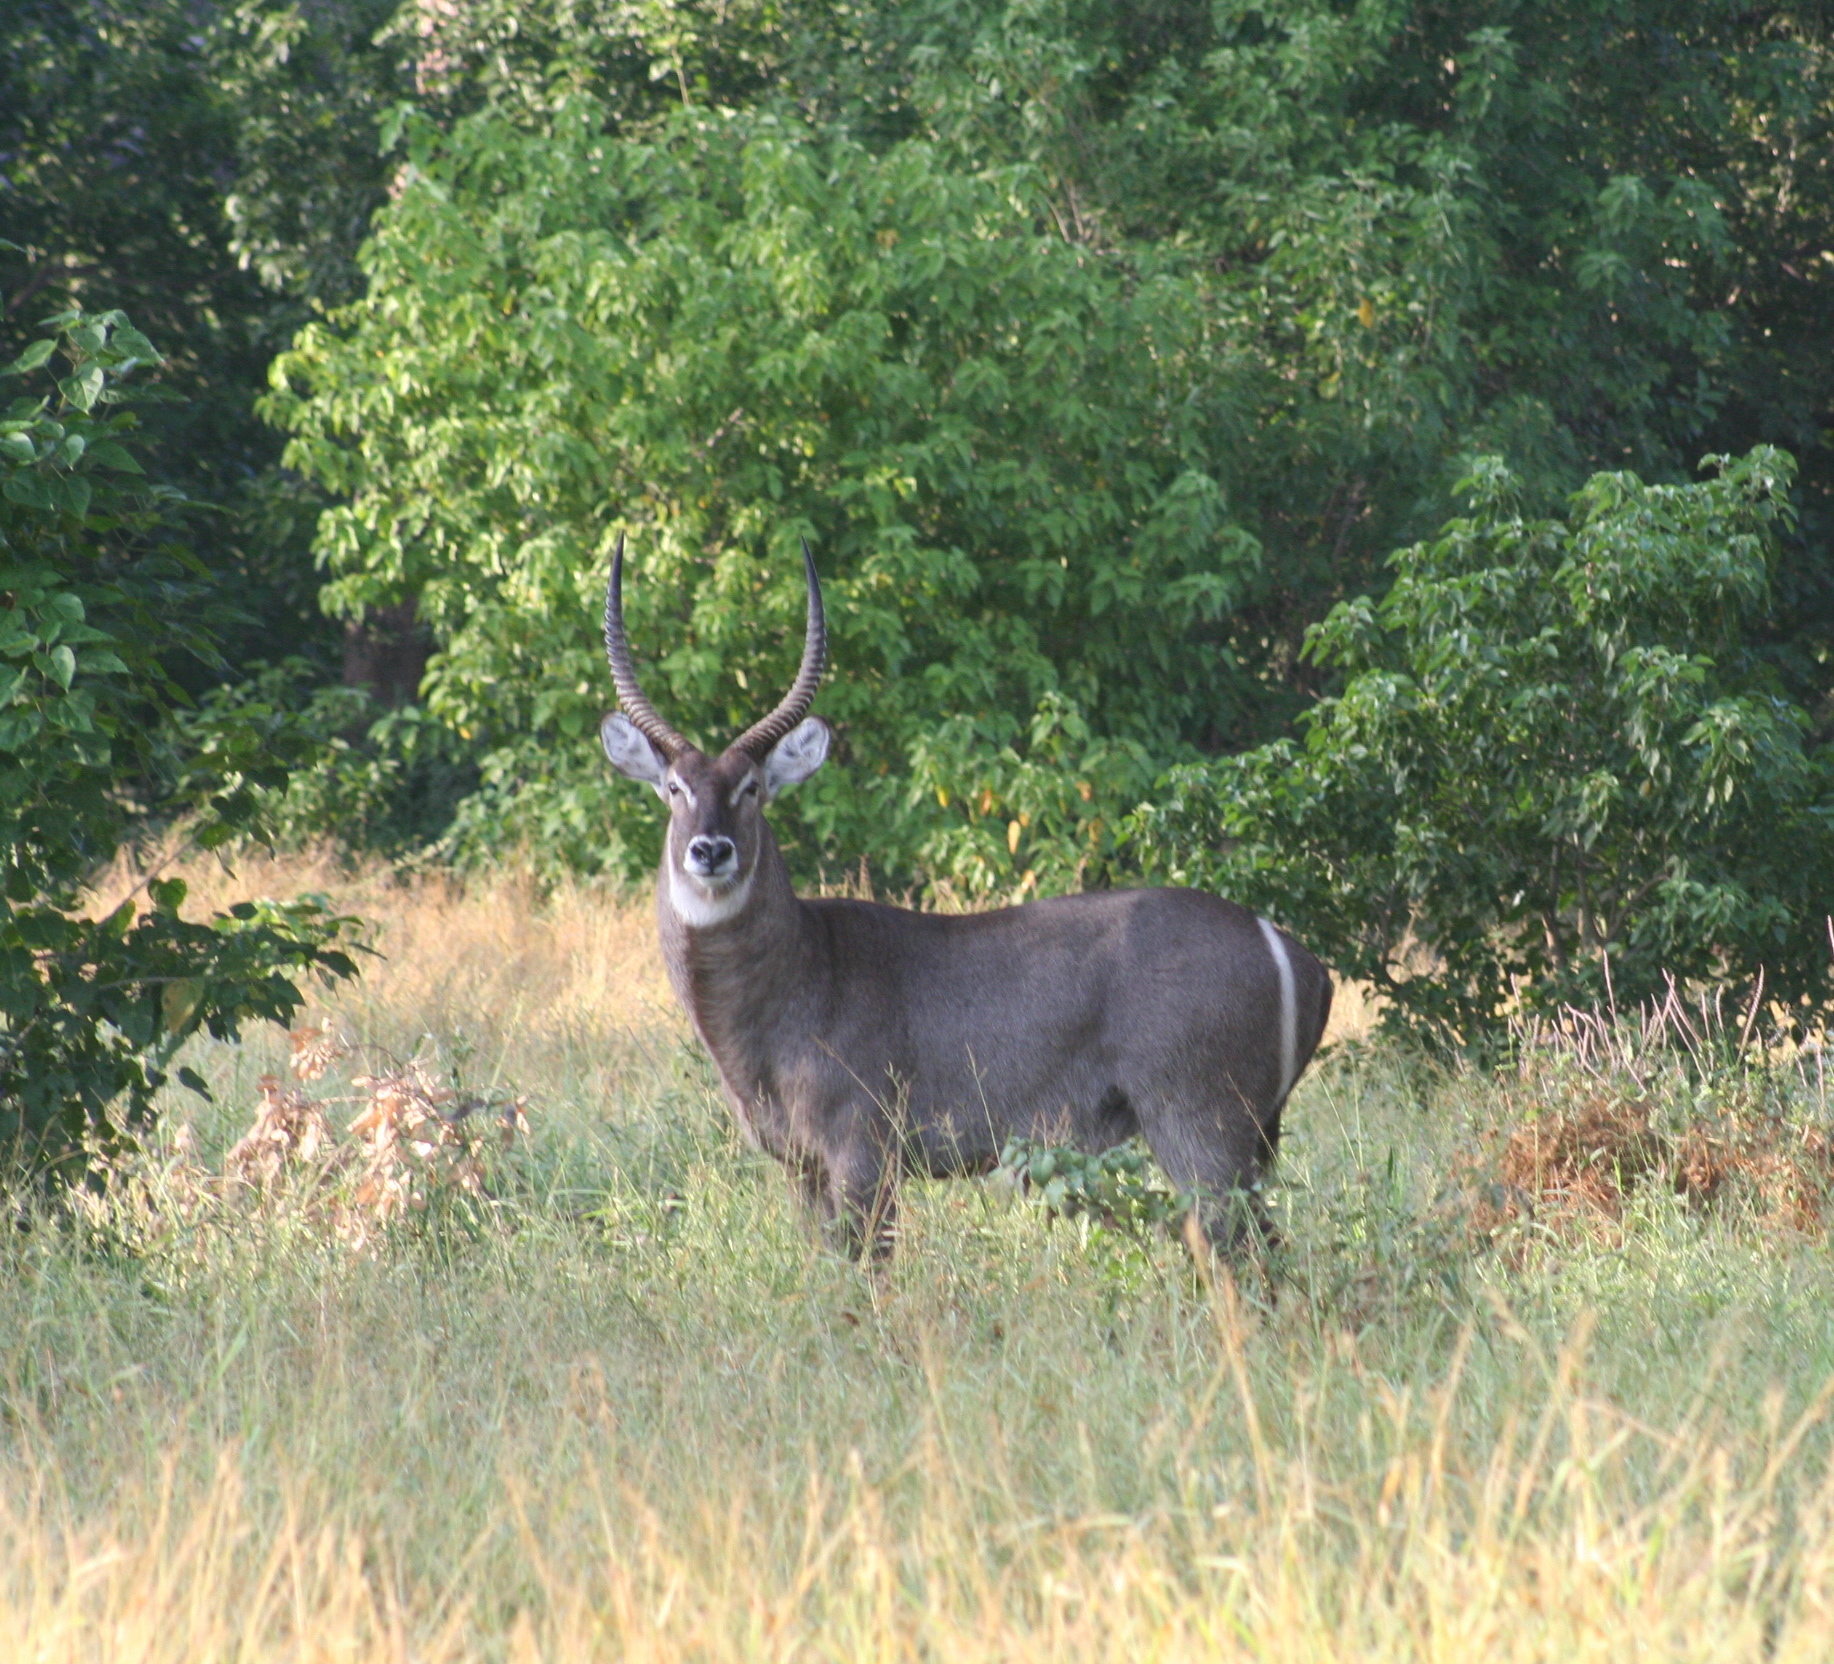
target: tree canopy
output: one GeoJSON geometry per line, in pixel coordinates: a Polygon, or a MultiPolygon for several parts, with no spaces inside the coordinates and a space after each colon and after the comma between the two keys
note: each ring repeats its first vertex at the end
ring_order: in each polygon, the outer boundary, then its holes
{"type": "Polygon", "coordinates": [[[364,254],[365,297],[301,335],[267,412],[297,435],[288,458],[339,503],[319,524],[330,606],[357,613],[414,598],[443,646],[426,686],[431,712],[482,745],[485,787],[461,817],[461,840],[631,871],[654,853],[648,815],[604,780],[585,743],[604,698],[591,623],[611,536],[633,535],[633,624],[665,706],[707,738],[741,725],[793,656],[797,538],[811,537],[833,588],[837,671],[826,699],[852,761],[796,807],[803,864],[860,856],[987,895],[1104,879],[1117,863],[1111,830],[1163,768],[1275,735],[1330,678],[1297,652],[1305,624],[1379,577],[1385,551],[1438,527],[1475,455],[1501,455],[1528,510],[1547,513],[1601,467],[1679,485],[1717,441],[1781,440],[1801,451],[1804,482],[1770,613],[1751,633],[1793,697],[1812,704],[1828,687],[1820,327],[1827,184],[1793,149],[1825,129],[1831,82],[1816,16],[1660,5],[1543,4],[1498,14],[1296,4],[1283,7],[902,7],[884,12],[675,10],[676,35],[595,34],[572,11],[541,12],[547,79],[495,40],[509,13],[470,6],[422,40],[429,107],[401,119],[398,188],[364,254]]]}
{"type": "Polygon", "coordinates": [[[445,646],[428,692],[436,716],[491,738],[481,810],[496,838],[521,837],[589,866],[604,863],[603,818],[648,861],[655,817],[607,781],[589,746],[606,698],[595,624],[612,537],[632,536],[631,622],[658,700],[710,743],[744,727],[784,676],[782,641],[800,616],[800,536],[821,551],[836,672],[826,699],[852,765],[803,801],[811,838],[913,871],[945,814],[933,791],[912,802],[911,765],[922,746],[991,751],[1022,743],[1044,708],[1100,712],[1101,729],[1149,759],[1192,753],[1249,721],[1259,693],[1219,627],[1259,578],[1262,551],[1228,513],[1227,486],[1206,469],[1233,417],[1227,354],[1180,271],[1106,261],[1037,227],[1037,179],[1024,167],[978,176],[949,171],[922,140],[877,155],[778,116],[679,115],[649,144],[605,145],[603,108],[581,96],[537,139],[492,116],[468,119],[449,140],[428,130],[411,153],[415,176],[369,251],[371,297],[332,328],[309,329],[275,373],[312,397],[278,396],[269,407],[300,434],[288,456],[346,502],[320,523],[334,604],[355,608],[414,593],[445,646]]]}
{"type": "MultiPolygon", "coordinates": [[[[1597,477],[1646,508],[1699,486],[1701,458],[1787,451],[1795,473],[1768,526],[1762,598],[1740,603],[1736,682],[1802,714],[1801,755],[1818,757],[1834,720],[1834,354],[1828,351],[1834,276],[1834,60],[1826,6],[1690,0],[1280,0],[908,0],[837,7],[808,0],[221,0],[86,0],[13,7],[0,22],[0,278],[15,351],[39,306],[130,304],[172,347],[164,382],[190,402],[147,412],[153,476],[217,506],[193,544],[244,616],[229,632],[231,705],[279,691],[329,717],[336,641],[308,612],[430,632],[419,703],[370,731],[343,715],[337,779],[293,793],[293,825],[359,802],[361,825],[428,837],[443,814],[386,802],[390,792],[458,802],[446,850],[634,874],[655,854],[652,818],[596,762],[590,737],[608,696],[592,625],[612,537],[630,534],[632,635],[659,704],[702,739],[731,733],[773,695],[795,659],[798,539],[809,536],[829,585],[836,665],[821,706],[840,726],[843,764],[785,808],[792,858],[805,876],[870,858],[892,881],[1002,897],[1127,879],[1146,856],[1128,830],[1168,769],[1199,770],[1273,740],[1371,668],[1307,629],[1414,571],[1388,554],[1503,537],[1458,529],[1461,480],[1506,478],[1523,563],[1614,518],[1568,502],[1597,477]]],[[[1717,651],[1678,637],[1669,647],[1731,675],[1717,651]]]]}

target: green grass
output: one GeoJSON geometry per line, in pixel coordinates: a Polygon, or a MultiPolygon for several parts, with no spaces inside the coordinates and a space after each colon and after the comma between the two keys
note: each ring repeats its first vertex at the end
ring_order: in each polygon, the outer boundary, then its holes
{"type": "MultiPolygon", "coordinates": [[[[644,927],[619,914],[607,928],[633,970],[608,993],[589,962],[591,897],[517,913],[501,895],[439,901],[391,925],[399,951],[339,1013],[364,1046],[462,1060],[468,1078],[529,1094],[532,1141],[497,1162],[490,1204],[450,1195],[353,1253],[304,1180],[263,1200],[195,1192],[248,1122],[259,1076],[285,1070],[284,1036],[195,1049],[217,1105],[173,1099],[159,1150],[72,1222],[32,1214],[0,1245],[0,1654],[10,1657],[1070,1657],[1123,1648],[1159,1656],[1563,1657],[1637,1644],[1666,1657],[1826,1656],[1834,1575],[1825,1429],[1809,1410],[1834,1372],[1834,1267],[1818,1234],[1773,1226],[1753,1191],[1692,1207],[1659,1181],[1633,1189],[1620,1220],[1542,1209],[1484,1242],[1467,1215],[1479,1135],[1593,1079],[1564,1052],[1503,1080],[1436,1076],[1378,1048],[1350,1047],[1316,1065],[1294,1096],[1274,1201],[1288,1240],[1272,1265],[1208,1288],[1178,1240],[1058,1223],[992,1180],[911,1186],[897,1261],[879,1281],[819,1251],[778,1168],[736,1141],[696,1052],[638,988],[644,927]],[[191,1119],[194,1155],[173,1153],[180,1117],[191,1119]]],[[[1715,1092],[1766,1093],[1794,1127],[1823,1113],[1811,1067],[1725,1073],[1715,1092]]],[[[1650,1064],[1642,1089],[1663,1116],[1695,1113],[1701,1088],[1676,1064],[1650,1064]]],[[[362,1050],[311,1090],[331,1095],[379,1054],[362,1050]]]]}

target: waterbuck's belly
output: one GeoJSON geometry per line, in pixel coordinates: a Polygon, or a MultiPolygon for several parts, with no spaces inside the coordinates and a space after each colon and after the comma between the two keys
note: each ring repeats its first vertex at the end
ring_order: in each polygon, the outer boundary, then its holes
{"type": "Polygon", "coordinates": [[[990,1031],[912,1046],[902,1034],[873,1035],[848,1044],[826,1037],[813,1049],[756,1070],[749,1090],[726,1074],[726,1092],[738,1129],[748,1143],[784,1160],[820,1155],[865,1136],[876,1147],[899,1150],[908,1169],[939,1175],[983,1171],[994,1165],[1009,1138],[1024,1136],[1105,1148],[1137,1131],[1109,1047],[1072,1044],[1064,1034],[990,1031]]]}
{"type": "Polygon", "coordinates": [[[1131,1135],[1138,1128],[1121,1082],[1119,1061],[1105,1048],[1053,1047],[1047,1037],[1023,1035],[976,1053],[975,1067],[957,1071],[935,1066],[927,1082],[919,1075],[909,1096],[920,1164],[935,1172],[982,1170],[993,1164],[1008,1140],[1016,1136],[1102,1149],[1131,1135]]]}
{"type": "Polygon", "coordinates": [[[1105,1147],[1136,1131],[1122,1084],[1125,1060],[1108,1031],[1109,1015],[1100,1000],[1065,1000],[1060,989],[1055,1005],[1041,1007],[1027,1000],[913,1000],[888,1034],[857,1037],[839,1053],[848,1060],[843,1075],[851,1083],[872,1082],[870,1098],[888,1138],[900,1145],[908,1168],[935,1174],[982,1172],[995,1163],[1009,1138],[1019,1136],[1105,1147]]]}

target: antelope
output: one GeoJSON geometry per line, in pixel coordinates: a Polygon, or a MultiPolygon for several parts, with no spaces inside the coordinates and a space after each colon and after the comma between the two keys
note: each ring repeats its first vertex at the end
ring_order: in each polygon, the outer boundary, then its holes
{"type": "Polygon", "coordinates": [[[643,694],[631,660],[622,611],[623,538],[618,539],[607,591],[603,635],[620,708],[602,720],[601,743],[614,768],[656,791],[670,814],[655,901],[669,982],[710,1056],[741,1133],[785,1164],[839,1248],[881,1260],[892,1250],[898,1178],[987,1172],[1012,1136],[1067,1138],[1092,1153],[1141,1134],[1173,1185],[1198,1195],[1197,1219],[1212,1248],[1236,1248],[1250,1226],[1270,1229],[1256,1190],[1278,1147],[1282,1109],[1325,1028],[1333,990],[1326,968],[1281,929],[1231,901],[1190,888],[1111,890],[1043,899],[980,914],[948,917],[855,899],[799,898],[764,815],[765,804],[821,768],[833,742],[829,724],[809,712],[827,661],[825,618],[814,560],[803,543],[808,608],[801,667],[782,701],[713,757],[668,725],[643,694]]]}

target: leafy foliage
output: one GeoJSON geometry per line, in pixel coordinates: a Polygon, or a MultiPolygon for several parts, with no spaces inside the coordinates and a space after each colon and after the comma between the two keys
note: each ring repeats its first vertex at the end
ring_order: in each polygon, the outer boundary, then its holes
{"type": "Polygon", "coordinates": [[[459,803],[477,786],[477,773],[464,740],[415,704],[384,708],[367,689],[324,684],[315,665],[295,657],[274,665],[250,664],[245,679],[215,687],[199,701],[196,711],[175,714],[177,728],[188,740],[253,711],[283,713],[295,733],[307,737],[313,748],[311,767],[293,769],[281,784],[255,787],[261,837],[296,849],[334,840],[341,849],[404,862],[440,850],[459,803]]]}
{"type": "Polygon", "coordinates": [[[298,976],[349,977],[356,967],[336,943],[348,924],[311,900],[243,904],[202,924],[181,918],[183,881],[152,879],[144,913],[130,895],[98,919],[82,915],[83,891],[145,816],[188,817],[195,846],[212,849],[253,828],[260,790],[275,791],[312,752],[308,738],[257,702],[195,726],[181,749],[165,718],[185,697],[173,677],[177,661],[216,658],[206,622],[207,573],[175,539],[176,493],[142,483],[124,383],[158,354],[121,313],[65,313],[4,372],[11,378],[46,371],[60,353],[68,368],[48,394],[15,397],[0,420],[0,652],[0,844],[5,848],[0,927],[0,1144],[31,1166],[80,1168],[86,1148],[116,1144],[145,1119],[173,1050],[200,1027],[224,1038],[253,1016],[284,1020],[299,1006],[298,976]]]}
{"type": "MultiPolygon", "coordinates": [[[[208,674],[200,661],[178,672],[193,693],[252,656],[289,651],[333,662],[336,638],[317,606],[309,537],[318,506],[273,470],[281,447],[252,411],[269,359],[306,317],[311,299],[348,297],[333,281],[277,293],[265,280],[276,268],[226,213],[243,178],[258,187],[259,134],[268,119],[292,118],[304,144],[324,141],[259,74],[260,54],[219,15],[227,9],[183,0],[21,0],[0,10],[0,145],[5,179],[0,215],[0,362],[26,349],[43,314],[68,307],[123,308],[162,345],[158,384],[175,398],[142,401],[136,454],[151,478],[213,508],[193,519],[189,542],[231,604],[215,624],[225,650],[224,669],[208,674]]],[[[343,169],[372,207],[384,185],[371,126],[337,127],[341,148],[320,160],[319,172],[343,169]]],[[[338,224],[345,285],[367,220],[367,207],[338,224]]],[[[289,186],[302,192],[313,171],[296,160],[289,186]]],[[[311,60],[304,41],[294,41],[294,73],[311,60]]]]}
{"type": "Polygon", "coordinates": [[[1523,515],[1513,475],[1489,458],[1468,484],[1472,509],[1435,540],[1397,553],[1388,597],[1341,604],[1310,636],[1309,651],[1347,679],[1305,719],[1306,739],[1177,772],[1169,798],[1137,819],[1140,848],[1174,874],[1219,886],[1290,921],[1342,972],[1371,980],[1403,1019],[1435,1036],[1477,1038],[1518,998],[1532,1007],[1648,996],[1665,976],[1764,978],[1768,996],[1824,1008],[1831,999],[1826,909],[1834,890],[1834,750],[1809,745],[1810,724],[1747,641],[1768,603],[1770,548],[1788,512],[1789,459],[1762,446],[1696,486],[1647,486],[1629,474],[1596,475],[1561,521],[1523,515]]]}
{"type": "MultiPolygon", "coordinates": [[[[793,104],[801,122],[879,153],[920,138],[951,173],[1027,168],[1048,228],[1090,251],[1188,254],[1209,276],[1204,303],[1233,346],[1238,417],[1226,437],[1231,507],[1271,556],[1239,653],[1268,628],[1292,643],[1327,591],[1362,583],[1387,550],[1439,524],[1473,453],[1503,453],[1542,513],[1596,469],[1626,467],[1670,483],[1688,477],[1700,452],[1782,442],[1803,458],[1801,551],[1783,574],[1789,604],[1826,639],[1834,598],[1827,557],[1829,468],[1824,415],[1834,385],[1824,344],[1834,192],[1814,161],[1834,128],[1834,55],[1818,12],[1653,0],[1525,0],[1428,8],[1398,0],[1283,5],[1167,0],[1149,6],[945,0],[881,7],[683,3],[666,7],[480,0],[433,31],[439,71],[421,97],[442,127],[481,104],[541,132],[568,91],[589,90],[604,108],[608,143],[651,138],[672,104],[758,113],[793,104]]],[[[1792,672],[1825,687],[1827,676],[1792,655],[1792,672]]]]}
{"type": "Polygon", "coordinates": [[[1175,1224],[1191,1211],[1192,1196],[1173,1191],[1139,1139],[1092,1154],[1073,1147],[1016,1138],[1009,1140],[1000,1157],[999,1169],[1031,1192],[1048,1217],[1072,1219],[1086,1214],[1115,1229],[1137,1231],[1151,1226],[1175,1224]]]}
{"type": "Polygon", "coordinates": [[[346,302],[362,290],[355,255],[386,192],[387,162],[378,152],[377,128],[386,111],[413,89],[401,57],[374,40],[396,8],[394,0],[346,0],[308,7],[265,0],[238,0],[221,8],[208,46],[208,88],[213,99],[233,112],[233,187],[222,197],[221,210],[237,265],[258,275],[269,295],[325,306],[346,302]]]}
{"type": "Polygon", "coordinates": [[[654,854],[651,817],[608,789],[589,742],[604,695],[589,627],[610,536],[634,534],[633,622],[661,703],[703,738],[731,732],[774,690],[790,659],[797,537],[810,535],[834,591],[837,679],[824,697],[847,764],[787,807],[803,870],[868,854],[897,880],[940,879],[975,897],[1102,883],[1127,866],[1112,830],[1163,769],[1279,733],[1334,668],[1296,653],[1308,620],[1379,577],[1379,555],[1442,522],[1475,450],[1504,456],[1528,514],[1547,514],[1600,466],[1679,484],[1702,448],[1787,439],[1806,459],[1800,514],[1777,544],[1776,607],[1746,636],[1805,707],[1829,689],[1824,356],[1814,349],[1830,269],[1800,256],[1834,228],[1826,181],[1796,159],[1829,125],[1834,63],[1813,17],[1575,0],[1426,12],[1406,4],[1116,7],[932,3],[896,8],[515,6],[488,2],[435,22],[399,17],[389,38],[421,51],[400,194],[379,219],[365,300],[302,335],[269,412],[294,432],[293,463],[342,505],[319,526],[332,606],[349,615],[416,600],[442,646],[426,693],[433,718],[484,746],[483,790],[461,815],[460,842],[474,854],[523,845],[560,864],[634,871],[654,854]]]}
{"type": "Polygon", "coordinates": [[[598,107],[576,99],[540,141],[495,118],[472,118],[446,143],[419,127],[409,185],[370,248],[371,296],[282,358],[271,411],[297,433],[288,458],[349,503],[320,522],[333,604],[356,611],[414,593],[445,647],[428,687],[429,709],[452,726],[489,737],[484,790],[464,823],[475,845],[520,841],[584,867],[650,860],[656,835],[649,807],[612,790],[591,741],[607,697],[595,624],[612,539],[633,535],[632,638],[664,658],[646,671],[652,697],[691,733],[722,741],[776,694],[800,631],[799,536],[820,550],[837,672],[823,697],[852,765],[796,799],[805,847],[869,852],[896,872],[946,858],[963,816],[998,826],[953,873],[976,892],[1015,887],[1027,867],[1025,782],[998,776],[913,793],[910,775],[967,750],[997,755],[1037,734],[1087,757],[1089,790],[1058,804],[1079,834],[1136,788],[1254,696],[1214,629],[1259,566],[1259,547],[1230,522],[1223,487],[1191,459],[1212,449],[1224,357],[1177,274],[1100,258],[1037,230],[1030,176],[949,174],[923,144],[875,155],[780,119],[680,117],[655,144],[606,145],[598,107]],[[1105,748],[1081,713],[1100,708],[1105,748]]]}
{"type": "Polygon", "coordinates": [[[1258,465],[1234,496],[1282,581],[1261,615],[1271,623],[1316,585],[1360,584],[1387,550],[1440,524],[1473,454],[1503,454],[1537,512],[1549,512],[1593,470],[1626,467],[1665,483],[1686,479],[1702,451],[1742,451],[1759,440],[1791,446],[1804,460],[1807,563],[1792,565],[1790,600],[1815,616],[1824,645],[1829,621],[1826,303],[1834,267],[1806,251],[1828,248],[1834,200],[1825,171],[1802,163],[1834,130],[1834,57],[1821,11],[1654,0],[1529,0],[1425,6],[1394,0],[1108,6],[1064,3],[901,8],[911,35],[909,99],[929,132],[972,165],[1024,161],[1040,170],[1065,233],[1098,246],[1185,245],[1212,262],[1215,305],[1265,371],[1241,438],[1258,465]]]}

